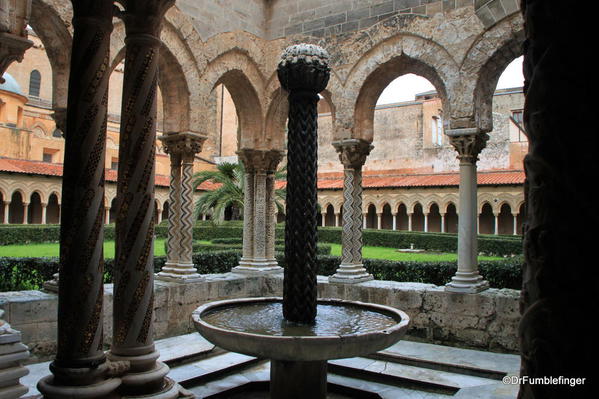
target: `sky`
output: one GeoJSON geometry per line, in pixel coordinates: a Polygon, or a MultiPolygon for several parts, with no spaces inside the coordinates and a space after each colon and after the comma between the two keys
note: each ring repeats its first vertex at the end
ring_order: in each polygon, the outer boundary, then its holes
{"type": "MultiPolygon", "coordinates": [[[[435,90],[434,86],[426,79],[417,75],[412,74],[408,74],[400,77],[391,82],[383,92],[377,101],[377,105],[408,101],[414,101],[415,94],[433,90],[435,90]]],[[[520,57],[510,63],[501,76],[496,89],[515,87],[523,87],[522,65],[523,57],[520,57]]]]}

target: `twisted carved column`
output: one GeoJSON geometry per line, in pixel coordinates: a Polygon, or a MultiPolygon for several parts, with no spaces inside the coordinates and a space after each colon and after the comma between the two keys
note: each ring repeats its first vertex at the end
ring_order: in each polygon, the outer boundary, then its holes
{"type": "Polygon", "coordinates": [[[160,280],[184,283],[201,281],[202,277],[197,273],[192,258],[193,251],[192,247],[193,241],[193,190],[192,183],[194,154],[201,152],[202,145],[207,137],[194,133],[186,132],[184,133],[172,133],[160,137],[164,144],[164,148],[171,158],[171,175],[169,199],[171,205],[169,209],[167,247],[167,261],[165,265],[157,276],[160,280]]]}
{"type": "Polygon", "coordinates": [[[596,330],[594,322],[597,312],[597,250],[596,227],[599,221],[595,205],[597,200],[595,183],[599,170],[597,151],[599,144],[596,125],[596,92],[592,88],[597,87],[596,65],[586,61],[584,56],[589,46],[587,38],[596,36],[596,13],[562,8],[563,3],[557,1],[523,0],[522,7],[525,22],[526,40],[524,47],[525,106],[524,123],[529,142],[529,151],[524,160],[526,179],[525,183],[526,215],[524,226],[524,260],[520,308],[522,315],[519,328],[521,355],[521,376],[532,378],[555,377],[586,378],[584,385],[570,386],[566,384],[552,385],[524,383],[520,385],[519,399],[579,399],[595,397],[597,390],[596,373],[593,365],[596,361],[596,330]],[[568,48],[572,56],[564,57],[563,48],[568,48]],[[574,87],[576,94],[576,102],[570,95],[574,87]],[[572,217],[572,206],[576,207],[576,217],[572,217]]]}
{"type": "Polygon", "coordinates": [[[103,270],[104,170],[109,71],[109,47],[112,28],[113,6],[111,0],[91,1],[73,1],[73,24],[74,32],[69,85],[67,126],[70,134],[65,141],[64,169],[62,189],[62,218],[60,238],[60,269],[58,315],[58,345],[56,357],[50,368],[53,375],[39,380],[38,389],[47,398],[103,397],[116,389],[120,383],[120,379],[111,379],[107,376],[109,372],[103,349],[103,270]]]}
{"type": "Polygon", "coordinates": [[[283,152],[276,150],[265,150],[243,149],[238,152],[246,171],[245,180],[244,207],[244,238],[242,259],[239,266],[233,268],[233,272],[248,274],[259,273],[278,273],[283,271],[277,263],[274,250],[275,236],[275,222],[274,217],[275,211],[274,176],[276,168],[282,158],[283,152]]]}
{"type": "Polygon", "coordinates": [[[328,65],[329,55],[325,50],[317,46],[305,44],[288,47],[284,52],[277,72],[282,88],[289,92],[288,149],[288,159],[285,240],[286,267],[284,275],[283,313],[286,320],[302,323],[313,323],[316,316],[316,307],[317,293],[316,286],[317,264],[316,252],[317,232],[317,111],[318,93],[326,88],[331,73],[328,65]]]}
{"type": "Polygon", "coordinates": [[[458,238],[458,269],[451,282],[446,285],[446,291],[465,293],[476,293],[489,288],[489,284],[478,273],[477,219],[477,181],[476,162],[489,137],[486,133],[479,133],[477,129],[454,129],[447,132],[451,142],[458,153],[460,164],[459,203],[458,238]]]}
{"type": "Polygon", "coordinates": [[[363,224],[362,215],[362,168],[373,147],[369,142],[357,139],[342,140],[332,144],[339,153],[340,160],[344,166],[344,191],[342,243],[342,256],[341,263],[335,274],[329,278],[329,282],[348,283],[355,283],[372,280],[373,276],[367,272],[362,263],[362,228],[363,224]]]}
{"type": "MultiPolygon", "coordinates": [[[[124,21],[126,33],[126,48],[119,153],[119,168],[117,190],[119,208],[116,224],[116,250],[114,284],[113,341],[109,355],[111,359],[129,361],[132,369],[123,379],[121,394],[137,396],[177,397],[179,388],[169,379],[165,378],[169,368],[158,360],[159,354],[154,348],[153,333],[154,280],[153,259],[154,211],[155,202],[154,191],[156,137],[156,97],[158,77],[158,60],[161,43],[159,36],[164,13],[174,4],[174,0],[120,0],[123,10],[120,15],[124,21]]],[[[72,129],[67,128],[69,136],[72,129]]]]}

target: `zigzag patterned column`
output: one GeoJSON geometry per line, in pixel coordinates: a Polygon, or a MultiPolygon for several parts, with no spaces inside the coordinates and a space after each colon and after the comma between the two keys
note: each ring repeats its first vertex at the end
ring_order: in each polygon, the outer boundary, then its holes
{"type": "Polygon", "coordinates": [[[373,276],[367,272],[362,263],[362,228],[363,224],[362,215],[362,167],[373,147],[370,143],[357,139],[349,139],[332,143],[339,154],[340,160],[344,166],[344,191],[342,245],[342,261],[335,274],[329,277],[329,282],[344,283],[357,283],[372,280],[373,276]]]}
{"type": "Polygon", "coordinates": [[[116,224],[116,250],[114,284],[113,341],[109,355],[111,359],[129,361],[131,365],[131,371],[123,377],[123,383],[120,389],[122,395],[167,398],[177,398],[179,390],[178,385],[166,377],[169,367],[157,361],[159,354],[155,349],[153,338],[154,275],[153,261],[154,209],[155,204],[154,191],[156,136],[156,97],[158,78],[158,61],[161,42],[159,38],[164,13],[174,4],[174,0],[120,0],[124,9],[121,13],[126,29],[126,49],[119,151],[119,168],[117,190],[119,209],[116,224]]]}
{"type": "Polygon", "coordinates": [[[446,131],[457,152],[460,164],[459,205],[458,236],[458,269],[456,274],[446,286],[446,291],[465,293],[477,293],[489,288],[489,283],[481,277],[478,271],[477,228],[477,182],[476,163],[480,152],[484,147],[489,137],[486,133],[482,133],[475,129],[455,129],[446,131]]]}
{"type": "Polygon", "coordinates": [[[108,395],[118,387],[121,380],[108,378],[109,369],[103,349],[103,273],[104,169],[108,97],[110,36],[112,31],[113,1],[91,1],[73,1],[73,25],[74,29],[68,99],[67,129],[69,133],[65,141],[64,171],[62,189],[62,212],[60,242],[60,269],[58,315],[58,347],[56,357],[50,368],[53,375],[41,379],[37,388],[47,398],[99,398],[108,395]]]}
{"type": "Polygon", "coordinates": [[[278,77],[282,88],[289,92],[288,151],[288,161],[285,242],[286,265],[284,275],[283,313],[286,320],[308,324],[315,323],[317,294],[316,285],[317,263],[316,255],[317,227],[317,105],[319,98],[317,94],[326,88],[330,75],[328,64],[329,56],[325,50],[317,46],[308,44],[300,44],[286,48],[278,67],[278,77]]]}
{"type": "Polygon", "coordinates": [[[193,228],[194,221],[193,216],[193,189],[192,184],[194,155],[200,152],[206,137],[192,132],[166,134],[160,137],[164,144],[164,150],[171,155],[171,180],[169,196],[171,203],[169,215],[169,234],[167,248],[167,257],[168,261],[157,276],[159,280],[181,283],[185,283],[201,281],[203,277],[198,274],[192,260],[193,228]]]}

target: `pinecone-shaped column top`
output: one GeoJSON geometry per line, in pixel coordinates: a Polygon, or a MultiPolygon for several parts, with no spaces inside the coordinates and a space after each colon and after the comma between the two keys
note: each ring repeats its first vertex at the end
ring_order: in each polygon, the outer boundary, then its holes
{"type": "Polygon", "coordinates": [[[278,66],[278,77],[282,87],[289,92],[307,92],[318,93],[325,89],[330,77],[330,69],[328,64],[330,56],[326,50],[318,46],[304,43],[291,46],[285,49],[281,56],[281,60],[278,66]]]}

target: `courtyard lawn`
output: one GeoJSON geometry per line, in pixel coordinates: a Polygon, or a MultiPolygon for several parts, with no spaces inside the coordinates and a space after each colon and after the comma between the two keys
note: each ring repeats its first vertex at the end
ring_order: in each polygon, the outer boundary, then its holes
{"type": "MultiPolygon", "coordinates": [[[[436,261],[457,261],[457,254],[453,253],[436,253],[432,252],[424,253],[406,253],[398,252],[396,248],[368,246],[364,246],[362,251],[363,255],[363,258],[391,260],[396,261],[415,261],[419,262],[436,261]]],[[[331,247],[331,255],[337,256],[341,256],[341,244],[329,244],[331,247]]],[[[478,256],[479,261],[498,260],[504,259],[500,257],[484,256],[478,256]]]]}
{"type": "MultiPolygon", "coordinates": [[[[59,243],[46,243],[44,244],[11,245],[4,246],[0,246],[0,257],[59,257],[59,243]]],[[[106,241],[104,244],[104,257],[108,259],[115,256],[115,241],[106,241]]],[[[154,243],[154,252],[155,256],[164,256],[165,252],[164,243],[165,239],[156,239],[154,243]]]]}

